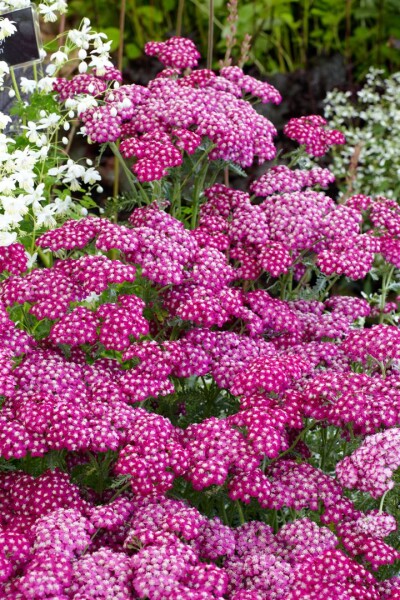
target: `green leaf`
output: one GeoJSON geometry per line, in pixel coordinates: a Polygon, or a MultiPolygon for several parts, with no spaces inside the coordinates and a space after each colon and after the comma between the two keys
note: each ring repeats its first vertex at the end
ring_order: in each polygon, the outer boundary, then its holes
{"type": "Polygon", "coordinates": [[[92,208],[96,208],[97,206],[96,202],[89,196],[88,195],[84,195],[79,201],[82,206],[88,209],[92,208]]]}
{"type": "Polygon", "coordinates": [[[243,177],[248,177],[247,173],[244,170],[244,169],[237,164],[229,161],[228,163],[229,169],[232,172],[243,177]]]}
{"type": "Polygon", "coordinates": [[[137,14],[142,17],[144,21],[147,21],[147,23],[154,23],[161,24],[164,19],[163,14],[160,10],[153,6],[141,6],[136,9],[137,14]]]}
{"type": "Polygon", "coordinates": [[[127,57],[127,58],[132,60],[137,58],[141,56],[142,52],[140,48],[134,43],[129,43],[125,45],[125,53],[127,57]]]}

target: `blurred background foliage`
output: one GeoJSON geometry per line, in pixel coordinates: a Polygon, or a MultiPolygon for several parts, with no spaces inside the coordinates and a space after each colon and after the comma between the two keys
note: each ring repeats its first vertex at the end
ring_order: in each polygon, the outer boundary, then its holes
{"type": "MultiPolygon", "coordinates": [[[[400,69],[400,0],[238,0],[237,38],[239,43],[247,33],[253,38],[249,62],[257,67],[261,74],[278,72],[285,73],[307,68],[316,57],[330,57],[336,54],[343,55],[348,70],[354,78],[361,79],[371,65],[385,68],[389,73],[400,69]]],[[[120,9],[125,0],[119,0],[115,3],[108,0],[69,0],[70,25],[75,25],[85,16],[89,17],[98,30],[104,31],[113,41],[113,50],[117,52],[123,37],[125,64],[142,56],[144,44],[151,40],[163,40],[179,32],[195,41],[206,57],[210,9],[209,0],[126,0],[126,17],[122,35],[120,28],[120,9]]],[[[215,39],[214,44],[214,63],[224,56],[229,28],[226,0],[211,0],[213,5],[215,39]]]]}

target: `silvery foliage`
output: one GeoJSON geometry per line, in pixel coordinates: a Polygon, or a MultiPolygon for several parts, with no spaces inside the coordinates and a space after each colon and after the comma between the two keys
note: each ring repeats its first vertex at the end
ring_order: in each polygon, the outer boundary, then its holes
{"type": "Polygon", "coordinates": [[[400,190],[400,71],[385,79],[383,71],[371,68],[368,73],[363,87],[353,97],[351,92],[335,90],[328,93],[325,102],[325,116],[333,126],[344,131],[348,144],[334,148],[332,169],[342,193],[347,196],[357,193],[372,195],[381,194],[390,198],[396,198],[400,190]]]}

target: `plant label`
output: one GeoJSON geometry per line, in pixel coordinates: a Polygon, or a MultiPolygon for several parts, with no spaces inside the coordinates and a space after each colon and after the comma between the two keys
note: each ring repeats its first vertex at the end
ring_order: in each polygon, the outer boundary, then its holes
{"type": "Polygon", "coordinates": [[[14,24],[17,29],[12,35],[0,41],[0,61],[4,61],[11,67],[21,67],[30,65],[41,61],[40,51],[42,46],[41,42],[38,16],[33,5],[29,7],[5,12],[0,14],[0,18],[8,18],[14,24]]]}

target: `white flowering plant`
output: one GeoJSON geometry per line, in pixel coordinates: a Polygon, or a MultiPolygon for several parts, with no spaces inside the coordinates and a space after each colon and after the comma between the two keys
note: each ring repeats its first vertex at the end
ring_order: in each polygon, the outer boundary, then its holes
{"type": "MultiPolygon", "coordinates": [[[[34,65],[32,78],[16,77],[14,70],[4,62],[0,62],[0,84],[12,99],[9,114],[0,112],[0,246],[7,246],[19,239],[35,261],[36,256],[34,249],[36,237],[46,229],[53,227],[67,218],[79,218],[96,205],[91,196],[93,189],[101,192],[100,175],[91,160],[85,158],[75,161],[70,155],[75,129],[76,110],[80,102],[86,103],[84,98],[62,105],[54,99],[53,86],[62,68],[68,63],[69,70],[77,69],[82,75],[88,68],[95,68],[99,76],[111,65],[109,58],[109,44],[106,37],[93,31],[88,19],[84,19],[79,29],[68,31],[57,51],[50,55],[46,67],[34,65]]],[[[39,12],[52,21],[51,11],[64,11],[65,1],[39,5],[39,12]]],[[[13,35],[15,31],[14,23],[6,18],[0,19],[0,39],[13,35]]],[[[8,8],[10,3],[0,1],[0,10],[8,8]]],[[[96,106],[96,100],[92,97],[92,104],[96,106]]],[[[20,2],[18,8],[27,4],[20,2]]],[[[44,254],[41,259],[47,262],[44,254]]]]}
{"type": "MultiPolygon", "coordinates": [[[[46,0],[38,5],[37,10],[45,22],[55,22],[60,15],[67,13],[67,2],[64,0],[46,0]]],[[[21,9],[29,7],[31,4],[30,0],[2,0],[0,3],[0,12],[4,12],[8,11],[21,9]]]]}
{"type": "Polygon", "coordinates": [[[396,198],[400,191],[400,154],[399,149],[400,129],[400,73],[395,73],[385,79],[383,70],[371,68],[367,74],[364,86],[353,96],[350,91],[332,90],[325,99],[325,115],[334,126],[342,129],[346,134],[347,145],[334,149],[332,169],[342,194],[347,197],[354,193],[373,194],[381,194],[391,198],[396,198]]]}

